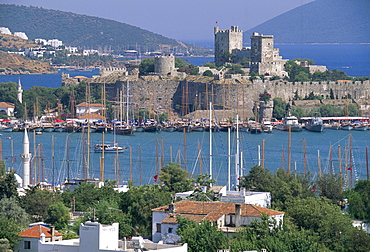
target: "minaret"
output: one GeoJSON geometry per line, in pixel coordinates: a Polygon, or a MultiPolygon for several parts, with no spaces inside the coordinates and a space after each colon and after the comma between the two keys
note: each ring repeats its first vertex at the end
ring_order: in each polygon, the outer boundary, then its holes
{"type": "Polygon", "coordinates": [[[22,96],[23,90],[21,84],[20,78],[19,76],[18,82],[17,97],[20,103],[22,103],[22,96]]]}
{"type": "Polygon", "coordinates": [[[22,154],[20,154],[22,160],[23,174],[23,187],[27,187],[30,183],[30,161],[31,157],[30,150],[30,145],[27,130],[26,128],[24,132],[23,145],[23,149],[22,154]]]}

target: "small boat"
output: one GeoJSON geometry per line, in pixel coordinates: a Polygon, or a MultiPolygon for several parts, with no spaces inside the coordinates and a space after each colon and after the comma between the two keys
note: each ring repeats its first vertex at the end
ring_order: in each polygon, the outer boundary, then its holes
{"type": "Polygon", "coordinates": [[[357,131],[364,131],[368,130],[368,126],[367,124],[362,122],[358,122],[356,121],[353,126],[353,129],[357,131]]]}
{"type": "Polygon", "coordinates": [[[293,116],[289,114],[290,115],[284,118],[283,119],[283,123],[279,125],[277,125],[277,129],[284,131],[289,131],[289,127],[290,128],[292,132],[298,132],[302,131],[302,127],[298,122],[298,121],[297,117],[293,116]]]}
{"type": "Polygon", "coordinates": [[[270,120],[264,120],[262,124],[262,129],[264,133],[273,133],[273,126],[270,120]]]}
{"type": "Polygon", "coordinates": [[[318,117],[313,117],[315,118],[310,118],[305,125],[305,129],[309,131],[318,132],[322,132],[324,130],[324,126],[323,121],[322,119],[318,117]]]}
{"type": "Polygon", "coordinates": [[[13,126],[5,126],[5,125],[1,127],[0,130],[2,132],[12,132],[14,128],[13,126]]]}
{"type": "Polygon", "coordinates": [[[251,123],[253,124],[249,124],[248,129],[249,127],[249,132],[252,134],[258,134],[262,133],[262,126],[258,123],[251,123]]]}
{"type": "Polygon", "coordinates": [[[336,122],[335,122],[331,124],[330,129],[335,130],[340,130],[341,128],[341,124],[336,122]]]}
{"type": "Polygon", "coordinates": [[[344,130],[352,130],[353,128],[352,124],[350,123],[344,123],[341,125],[341,129],[344,130]]]}
{"type": "Polygon", "coordinates": [[[121,147],[116,143],[112,144],[96,144],[94,148],[94,151],[100,153],[104,151],[104,153],[120,153],[124,152],[125,149],[127,149],[127,147],[121,147]]]}

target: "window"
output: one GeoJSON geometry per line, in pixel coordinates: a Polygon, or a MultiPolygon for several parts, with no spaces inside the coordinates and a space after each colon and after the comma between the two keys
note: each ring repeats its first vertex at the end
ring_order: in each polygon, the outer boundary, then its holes
{"type": "Polygon", "coordinates": [[[31,242],[29,241],[24,241],[24,249],[31,249],[31,242]]]}
{"type": "Polygon", "coordinates": [[[173,228],[168,228],[168,233],[172,233],[173,232],[173,228]]]}
{"type": "Polygon", "coordinates": [[[156,224],[156,230],[157,228],[156,232],[161,233],[161,224],[159,223],[156,224]]]}

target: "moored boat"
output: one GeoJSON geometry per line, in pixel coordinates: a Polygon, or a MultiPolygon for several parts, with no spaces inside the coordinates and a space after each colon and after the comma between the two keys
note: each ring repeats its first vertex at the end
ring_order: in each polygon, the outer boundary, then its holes
{"type": "Polygon", "coordinates": [[[262,126],[258,123],[251,123],[250,125],[249,123],[248,129],[249,127],[249,132],[252,134],[258,134],[262,133],[262,126]]]}
{"type": "Polygon", "coordinates": [[[112,144],[96,144],[94,148],[94,151],[100,153],[104,151],[104,153],[120,153],[124,152],[125,149],[127,149],[127,147],[121,147],[116,143],[112,144]]]}
{"type": "Polygon", "coordinates": [[[290,115],[284,118],[283,119],[283,123],[277,126],[277,129],[284,131],[289,131],[289,127],[292,132],[298,132],[302,131],[302,127],[301,126],[298,122],[298,121],[297,117],[290,115]]]}
{"type": "Polygon", "coordinates": [[[322,118],[316,117],[308,119],[308,120],[305,125],[305,129],[309,131],[318,132],[322,132],[324,130],[324,126],[322,118]]]}

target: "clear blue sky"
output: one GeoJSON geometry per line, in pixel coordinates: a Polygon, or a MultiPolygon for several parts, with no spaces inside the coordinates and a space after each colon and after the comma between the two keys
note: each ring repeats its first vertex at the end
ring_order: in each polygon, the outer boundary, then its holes
{"type": "Polygon", "coordinates": [[[100,17],[114,20],[136,26],[180,41],[213,40],[213,28],[216,24],[222,29],[228,29],[232,25],[236,25],[243,30],[247,30],[276,16],[302,5],[314,1],[312,0],[223,0],[188,0],[184,1],[174,0],[89,0],[85,1],[79,0],[0,0],[0,3],[15,4],[29,6],[34,6],[100,17]]]}

